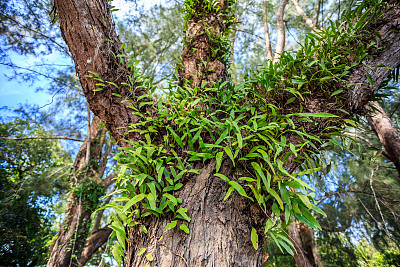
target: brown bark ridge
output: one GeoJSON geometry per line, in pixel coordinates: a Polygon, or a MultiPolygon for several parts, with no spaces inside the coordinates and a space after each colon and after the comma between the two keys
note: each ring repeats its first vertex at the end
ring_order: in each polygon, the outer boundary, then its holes
{"type": "Polygon", "coordinates": [[[75,64],[75,68],[85,95],[90,107],[91,111],[96,115],[105,123],[107,128],[112,134],[115,140],[120,144],[122,139],[126,138],[132,140],[136,138],[140,139],[140,135],[132,133],[128,136],[125,132],[130,124],[138,122],[140,117],[132,114],[132,110],[127,106],[136,106],[136,100],[140,96],[148,92],[143,88],[137,88],[137,84],[132,85],[132,90],[127,86],[120,85],[122,82],[129,83],[127,76],[129,72],[126,67],[121,66],[120,62],[116,59],[114,55],[118,55],[123,53],[120,40],[115,32],[108,1],[94,0],[83,1],[81,0],[55,0],[55,6],[58,12],[61,32],[63,38],[68,46],[75,64]],[[98,88],[98,81],[90,77],[91,73],[89,71],[97,73],[105,81],[112,82],[120,86],[117,88],[110,84],[101,91],[93,91],[98,88]],[[114,95],[116,94],[121,95],[121,97],[114,95]]]}
{"type": "Polygon", "coordinates": [[[112,229],[107,226],[105,227],[100,229],[91,234],[89,238],[87,240],[80,257],[80,262],[79,266],[83,266],[85,265],[87,261],[89,261],[93,254],[95,252],[105,243],[106,243],[109,237],[112,232],[112,229]]]}
{"type": "MultiPolygon", "coordinates": [[[[176,267],[203,266],[234,266],[253,267],[261,265],[263,254],[261,249],[255,250],[250,239],[252,226],[258,229],[265,223],[265,216],[255,204],[240,196],[232,196],[226,201],[222,201],[228,188],[224,181],[213,176],[216,162],[210,162],[202,171],[200,175],[193,176],[177,196],[184,200],[182,207],[188,209],[188,214],[192,219],[188,226],[190,230],[189,236],[180,230],[178,225],[173,229],[164,233],[166,224],[170,222],[172,218],[153,219],[148,226],[149,231],[147,235],[134,227],[129,235],[130,245],[125,266],[143,266],[147,264],[151,266],[176,267]],[[149,252],[155,260],[149,263],[145,256],[149,252]],[[135,256],[141,248],[146,248],[146,252],[140,256],[135,256]]],[[[224,165],[221,172],[227,174],[231,171],[231,165],[224,165]]],[[[260,244],[264,241],[260,240],[260,244]]]]}
{"type": "Polygon", "coordinates": [[[383,109],[378,102],[374,102],[369,103],[371,104],[365,107],[371,112],[371,116],[368,116],[367,119],[386,151],[388,157],[394,163],[400,178],[400,134],[396,128],[394,127],[393,123],[387,113],[383,109]]]}
{"type": "Polygon", "coordinates": [[[182,67],[178,69],[179,79],[182,86],[185,82],[189,83],[190,87],[212,87],[212,82],[222,82],[228,79],[226,62],[222,59],[224,52],[215,41],[214,39],[226,32],[227,28],[224,15],[224,11],[227,7],[227,1],[219,1],[218,5],[221,7],[221,12],[213,12],[202,15],[206,6],[200,1],[195,5],[192,17],[188,20],[185,34],[186,44],[183,49],[182,58],[182,67]]]}
{"type": "MultiPolygon", "coordinates": [[[[55,243],[50,247],[50,255],[47,266],[80,266],[80,256],[89,233],[90,227],[90,217],[94,209],[93,204],[90,200],[86,199],[83,193],[72,192],[70,196],[63,223],[62,223],[55,243]]],[[[101,166],[102,154],[102,150],[104,142],[105,128],[101,126],[101,121],[96,115],[92,121],[90,128],[91,135],[85,139],[77,155],[74,165],[73,175],[71,178],[71,183],[73,187],[92,181],[102,187],[101,182],[102,170],[101,166]],[[86,142],[90,142],[90,154],[89,165],[86,165],[86,157],[87,155],[86,150],[88,146],[86,142]]]]}
{"type": "Polygon", "coordinates": [[[286,228],[289,230],[290,235],[290,239],[293,243],[294,247],[293,251],[296,264],[299,267],[312,267],[311,263],[305,250],[303,247],[303,243],[298,226],[299,222],[296,221],[292,223],[286,228]]]}
{"type": "Polygon", "coordinates": [[[368,55],[363,63],[364,63],[352,70],[348,79],[347,80],[350,89],[347,95],[347,99],[348,111],[353,114],[361,112],[364,107],[369,101],[372,95],[377,91],[381,84],[381,83],[385,81],[392,71],[393,69],[398,67],[400,62],[400,6],[398,0],[389,0],[387,9],[384,11],[384,15],[373,21],[371,23],[367,30],[375,33],[371,35],[371,39],[377,38],[379,32],[379,44],[382,48],[376,50],[368,55]],[[373,84],[369,83],[366,73],[370,74],[373,84]]]}

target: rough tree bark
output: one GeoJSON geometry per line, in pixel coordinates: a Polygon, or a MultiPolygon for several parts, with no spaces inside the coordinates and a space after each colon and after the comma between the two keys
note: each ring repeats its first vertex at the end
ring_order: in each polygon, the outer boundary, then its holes
{"type": "Polygon", "coordinates": [[[379,103],[374,101],[370,103],[370,105],[366,108],[372,111],[372,115],[367,117],[368,122],[372,127],[384,148],[389,158],[394,164],[400,177],[400,134],[394,126],[393,123],[388,115],[379,104],[379,103]]]}
{"type": "MultiPolygon", "coordinates": [[[[62,223],[56,240],[50,249],[50,257],[47,266],[83,266],[93,253],[108,239],[108,235],[112,232],[108,228],[99,230],[90,237],[90,243],[86,244],[86,240],[89,234],[91,223],[90,216],[94,210],[91,202],[87,199],[83,193],[72,192],[70,196],[63,223],[62,223]],[[85,248],[84,261],[81,260],[81,253],[85,248]]],[[[101,179],[105,169],[105,165],[102,151],[105,137],[105,128],[101,126],[101,121],[96,115],[92,121],[90,128],[91,133],[84,141],[76,157],[73,169],[73,175],[70,181],[73,187],[78,186],[83,183],[87,184],[90,181],[94,182],[104,190],[110,185],[111,176],[103,180],[101,179]],[[87,153],[88,143],[90,141],[90,153],[87,153]],[[88,160],[86,155],[90,155],[88,160]]]]}
{"type": "MultiPolygon", "coordinates": [[[[262,262],[262,253],[253,249],[250,239],[250,229],[254,227],[260,229],[265,220],[257,207],[238,196],[232,196],[228,202],[222,201],[226,191],[226,184],[219,179],[213,178],[215,162],[209,162],[203,168],[200,175],[188,177],[188,184],[177,193],[184,201],[182,205],[188,209],[188,215],[193,219],[189,225],[190,235],[185,235],[180,231],[171,230],[165,234],[162,233],[166,224],[172,218],[161,218],[150,221],[149,234],[145,235],[133,228],[130,233],[128,255],[125,262],[126,266],[141,266],[145,263],[155,266],[260,266],[262,262]],[[144,256],[136,256],[138,249],[145,247],[156,257],[152,263],[145,261],[144,256]],[[164,238],[157,244],[161,234],[164,238]]],[[[63,37],[69,47],[84,92],[92,111],[103,120],[113,136],[123,144],[122,138],[137,141],[144,138],[137,133],[124,135],[125,129],[129,124],[138,122],[140,118],[132,114],[126,106],[137,105],[137,97],[147,93],[144,89],[136,88],[132,92],[120,83],[125,81],[125,71],[114,59],[112,53],[121,54],[121,43],[116,35],[107,2],[103,0],[55,0],[63,37]],[[110,86],[94,94],[97,82],[87,76],[90,71],[97,72],[105,81],[112,81],[120,86],[118,92],[122,98],[111,94],[115,89],[110,86]]],[[[179,70],[180,80],[187,79],[192,86],[208,84],[212,81],[223,81],[227,79],[226,66],[218,57],[207,60],[207,66],[203,66],[201,59],[210,55],[210,49],[212,45],[202,30],[205,22],[215,30],[224,31],[225,26],[218,16],[203,17],[199,15],[188,22],[187,38],[192,38],[191,47],[185,46],[182,58],[183,68],[179,70]],[[196,52],[191,53],[189,48],[196,48],[196,52]]],[[[390,1],[392,6],[381,20],[371,25],[371,31],[380,32],[384,48],[371,55],[365,64],[373,67],[382,62],[388,67],[396,67],[400,61],[400,52],[399,9],[397,1],[390,1]]],[[[347,81],[356,85],[350,86],[345,109],[352,114],[358,113],[391,70],[384,68],[376,68],[372,71],[366,67],[362,66],[353,70],[347,81]],[[368,70],[374,82],[374,88],[369,87],[365,74],[368,70]]],[[[319,96],[310,96],[305,105],[306,112],[326,112],[328,100],[323,99],[319,96]]],[[[222,174],[231,175],[233,168],[224,161],[222,174]]],[[[288,171],[292,172],[297,166],[289,163],[288,171]]],[[[281,12],[283,19],[283,9],[288,0],[283,0],[281,12]]],[[[223,11],[225,1],[219,1],[223,11]]],[[[146,109],[156,115],[150,106],[146,109]]]]}

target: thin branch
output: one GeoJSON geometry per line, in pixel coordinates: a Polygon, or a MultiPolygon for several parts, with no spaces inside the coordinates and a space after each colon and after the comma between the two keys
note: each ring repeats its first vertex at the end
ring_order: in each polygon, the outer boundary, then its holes
{"type": "MultiPolygon", "coordinates": [[[[321,225],[322,230],[326,231],[327,232],[342,232],[349,228],[351,225],[351,217],[347,224],[345,224],[339,227],[333,228],[334,227],[329,227],[321,225]]],[[[351,216],[352,218],[352,215],[351,216]]]]}
{"type": "MultiPolygon", "coordinates": [[[[23,67],[8,63],[0,63],[0,65],[3,65],[12,68],[19,69],[31,72],[40,76],[42,76],[46,78],[50,79],[56,82],[60,83],[59,78],[52,77],[50,76],[39,72],[31,69],[29,68],[23,67]]],[[[16,75],[16,72],[15,73],[16,75]]]]}
{"type": "Polygon", "coordinates": [[[279,59],[284,50],[285,46],[285,26],[283,18],[285,8],[288,2],[288,0],[282,0],[277,12],[277,29],[278,33],[277,44],[274,58],[274,62],[277,62],[279,59]]]}
{"type": "Polygon", "coordinates": [[[240,29],[236,29],[237,32],[241,32],[252,35],[262,40],[264,40],[264,38],[258,35],[246,30],[240,29]]]}
{"type": "Polygon", "coordinates": [[[321,4],[322,0],[318,0],[317,2],[316,9],[316,14],[314,18],[315,23],[315,27],[318,28],[319,18],[320,11],[321,7],[321,4]]]}
{"type": "Polygon", "coordinates": [[[263,23],[265,39],[267,54],[267,60],[272,62],[273,60],[272,47],[270,37],[269,28],[267,18],[267,5],[266,0],[263,0],[263,23]]]}
{"type": "Polygon", "coordinates": [[[378,165],[376,168],[372,169],[371,174],[369,179],[370,181],[370,187],[373,194],[374,199],[378,210],[381,217],[383,223],[380,224],[384,226],[383,227],[387,235],[390,236],[388,229],[387,229],[385,220],[383,215],[378,201],[376,196],[375,191],[373,187],[373,179],[372,179],[374,175],[374,171],[378,169],[379,167],[378,165]]]}
{"type": "Polygon", "coordinates": [[[60,47],[62,51],[66,53],[70,58],[71,56],[67,49],[60,44],[56,41],[50,37],[39,31],[33,29],[17,21],[11,17],[1,12],[0,14],[5,17],[12,21],[18,25],[22,27],[21,28],[25,29],[29,31],[31,31],[38,34],[54,43],[55,44],[59,47],[60,47]]]}
{"type": "Polygon", "coordinates": [[[104,179],[103,183],[104,187],[103,185],[104,190],[107,190],[109,186],[113,183],[113,179],[120,173],[117,171],[115,171],[110,174],[104,179]]]}
{"type": "Polygon", "coordinates": [[[296,0],[292,0],[293,4],[294,4],[296,9],[300,16],[302,16],[302,17],[305,22],[307,26],[317,31],[318,30],[315,25],[312,21],[307,15],[303,9],[301,7],[298,1],[296,0]]]}
{"type": "Polygon", "coordinates": [[[85,162],[87,167],[89,164],[90,157],[90,153],[91,135],[91,118],[89,105],[90,104],[86,103],[87,109],[87,113],[88,115],[87,120],[88,134],[87,138],[88,142],[87,141],[86,156],[86,160],[85,162]]]}
{"type": "MultiPolygon", "coordinates": [[[[382,149],[373,144],[370,140],[362,136],[357,134],[357,133],[348,132],[344,132],[343,135],[349,136],[352,137],[365,141],[369,146],[379,150],[383,150],[382,149]]],[[[390,159],[389,155],[386,152],[382,151],[382,156],[383,154],[386,158],[390,159]]]]}
{"type": "Polygon", "coordinates": [[[0,140],[27,140],[44,139],[61,139],[74,141],[83,142],[85,141],[83,140],[71,137],[61,136],[54,136],[48,137],[40,136],[37,136],[33,137],[0,137],[0,140]]]}

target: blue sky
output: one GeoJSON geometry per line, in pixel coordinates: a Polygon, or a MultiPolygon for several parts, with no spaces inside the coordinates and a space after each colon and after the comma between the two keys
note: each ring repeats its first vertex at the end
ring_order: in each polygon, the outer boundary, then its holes
{"type": "MultiPolygon", "coordinates": [[[[40,78],[33,82],[26,82],[19,80],[6,78],[13,75],[13,70],[6,66],[0,64],[0,107],[7,106],[11,109],[17,108],[21,104],[28,104],[42,106],[51,102],[52,95],[49,94],[43,91],[38,91],[35,89],[39,86],[45,87],[49,84],[50,80],[45,78],[40,78]]],[[[111,3],[120,10],[113,13],[113,14],[117,19],[121,20],[131,12],[130,8],[133,3],[128,3],[124,0],[115,0],[111,3]]],[[[42,58],[20,56],[16,54],[11,54],[10,57],[14,64],[23,67],[29,67],[33,65],[33,63],[40,61],[42,58]]],[[[68,60],[63,57],[58,52],[44,58],[43,62],[49,64],[53,63],[57,64],[65,64],[68,60]]],[[[165,2],[163,0],[148,0],[144,1],[138,1],[139,4],[142,3],[148,8],[152,5],[165,2]]],[[[0,113],[0,118],[2,117],[11,115],[12,114],[3,110],[0,113]]]]}

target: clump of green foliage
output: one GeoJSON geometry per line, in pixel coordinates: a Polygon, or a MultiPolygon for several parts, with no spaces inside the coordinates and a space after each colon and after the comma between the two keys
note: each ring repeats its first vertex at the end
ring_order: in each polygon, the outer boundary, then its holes
{"type": "MultiPolygon", "coordinates": [[[[38,139],[40,140],[0,140],[0,261],[3,266],[39,266],[46,263],[51,239],[57,233],[51,228],[53,218],[47,214],[43,207],[44,203],[68,188],[67,177],[68,172],[65,167],[71,163],[71,157],[63,150],[58,141],[38,139]]],[[[9,122],[0,122],[0,137],[25,137],[48,134],[45,130],[30,120],[17,118],[9,122]]]]}
{"type": "MultiPolygon", "coordinates": [[[[144,77],[140,78],[149,89],[149,93],[140,97],[130,107],[135,115],[143,118],[140,122],[131,126],[130,132],[137,132],[145,137],[144,141],[133,142],[125,140],[129,147],[121,147],[121,152],[116,157],[121,168],[117,183],[119,189],[115,193],[122,194],[106,207],[113,207],[111,228],[115,231],[118,241],[113,248],[113,254],[119,264],[126,251],[127,227],[138,227],[147,234],[146,219],[150,216],[160,217],[168,213],[174,218],[167,226],[165,231],[172,229],[181,221],[180,229],[189,234],[187,224],[192,220],[187,214],[187,209],[178,207],[184,201],[174,194],[185,185],[185,177],[199,173],[199,169],[205,162],[215,161],[215,176],[225,181],[229,185],[224,201],[234,192],[256,203],[266,214],[270,214],[263,231],[253,228],[251,234],[254,249],[258,249],[259,234],[266,235],[273,240],[279,249],[293,255],[291,242],[284,229],[296,219],[315,229],[322,229],[312,213],[326,214],[313,203],[313,189],[301,178],[321,170],[320,164],[317,156],[321,148],[331,143],[336,145],[331,136],[340,135],[343,125],[355,124],[343,103],[348,89],[343,82],[352,68],[359,65],[372,48],[379,49],[379,41],[369,40],[366,29],[371,21],[382,15],[382,2],[364,2],[344,15],[343,22],[333,23],[323,31],[307,34],[303,48],[294,57],[288,53],[283,54],[280,61],[265,68],[253,77],[248,77],[238,86],[229,81],[209,84],[204,87],[178,86],[172,82],[165,97],[158,99],[157,103],[140,101],[144,99],[152,99],[152,86],[144,77]],[[330,112],[303,112],[311,95],[325,102],[321,103],[330,112]],[[230,162],[235,171],[231,178],[220,171],[224,162],[230,162]],[[143,112],[143,107],[150,107],[158,113],[155,117],[151,111],[143,112]]],[[[219,13],[221,7],[216,0],[186,0],[184,6],[185,21],[209,12],[219,13]]],[[[132,59],[127,65],[133,71],[133,77],[129,77],[130,81],[137,81],[139,71],[132,59]]],[[[224,39],[224,32],[207,34],[211,40],[218,42],[224,39]]],[[[229,46],[225,44],[219,47],[224,55],[228,54],[229,46]]],[[[232,9],[224,14],[232,22],[232,9]]],[[[228,1],[228,9],[233,6],[234,1],[228,1]]],[[[100,82],[104,82],[97,74],[93,73],[100,82]]],[[[138,252],[143,255],[146,248],[138,252]]],[[[119,64],[124,65],[124,59],[119,64]]]]}

